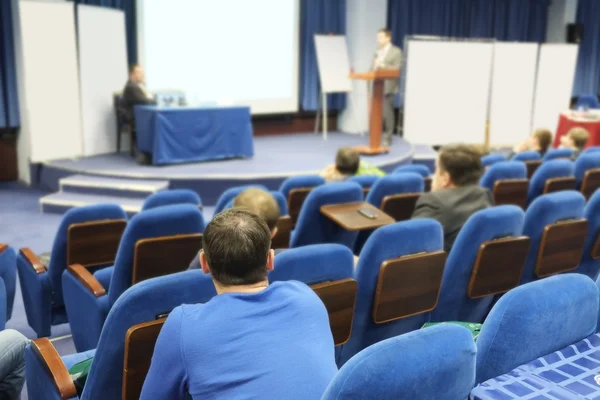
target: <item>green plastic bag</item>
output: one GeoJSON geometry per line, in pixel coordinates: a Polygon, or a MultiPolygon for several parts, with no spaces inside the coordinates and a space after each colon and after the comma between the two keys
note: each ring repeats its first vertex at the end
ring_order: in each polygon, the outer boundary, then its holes
{"type": "Polygon", "coordinates": [[[449,321],[445,322],[425,323],[422,327],[422,329],[425,328],[441,324],[446,324],[446,323],[459,325],[466,328],[472,333],[474,341],[476,341],[479,335],[481,328],[482,324],[478,323],[463,322],[455,321],[449,321]]]}
{"type": "Polygon", "coordinates": [[[89,358],[72,366],[69,370],[69,374],[70,374],[77,391],[78,396],[81,397],[87,379],[93,359],[94,358],[89,358]]]}

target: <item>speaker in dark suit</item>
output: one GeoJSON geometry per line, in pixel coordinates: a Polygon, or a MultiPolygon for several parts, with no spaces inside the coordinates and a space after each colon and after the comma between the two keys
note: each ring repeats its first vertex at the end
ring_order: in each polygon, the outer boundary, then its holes
{"type": "Polygon", "coordinates": [[[138,64],[131,66],[130,71],[129,78],[123,90],[123,105],[132,121],[133,119],[133,108],[135,105],[156,104],[154,97],[145,87],[145,74],[143,68],[138,64]]]}

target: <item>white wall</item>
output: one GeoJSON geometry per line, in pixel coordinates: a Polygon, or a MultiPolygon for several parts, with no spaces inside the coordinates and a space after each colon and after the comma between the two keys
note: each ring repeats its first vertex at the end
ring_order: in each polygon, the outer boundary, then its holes
{"type": "Polygon", "coordinates": [[[547,43],[566,43],[566,27],[567,25],[576,21],[576,15],[578,3],[578,0],[552,0],[548,10],[547,35],[547,43]]]}
{"type": "MultiPolygon", "coordinates": [[[[376,47],[376,35],[379,29],[386,27],[387,17],[387,0],[347,0],[347,34],[351,67],[357,72],[366,72],[370,67],[376,47]]],[[[351,133],[368,133],[368,120],[369,116],[367,84],[363,81],[354,81],[352,92],[348,94],[347,106],[338,119],[338,127],[340,131],[351,133]]]]}
{"type": "Polygon", "coordinates": [[[21,39],[21,30],[19,14],[20,8],[20,0],[11,0],[14,44],[15,58],[15,66],[17,73],[17,85],[21,124],[17,141],[18,168],[19,180],[29,184],[31,183],[30,174],[29,162],[31,154],[30,135],[28,120],[28,111],[26,105],[26,96],[24,88],[23,69],[23,59],[21,39]]]}

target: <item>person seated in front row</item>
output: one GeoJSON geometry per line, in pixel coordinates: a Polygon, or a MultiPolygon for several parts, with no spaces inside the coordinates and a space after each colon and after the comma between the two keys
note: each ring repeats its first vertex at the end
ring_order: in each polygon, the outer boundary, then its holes
{"type": "Polygon", "coordinates": [[[567,134],[562,136],[560,139],[560,148],[565,148],[572,149],[574,152],[572,158],[574,160],[580,155],[585,148],[589,139],[589,132],[584,128],[576,127],[569,130],[567,134]]]}
{"type": "Polygon", "coordinates": [[[509,155],[508,160],[512,159],[515,154],[527,151],[536,151],[540,153],[541,157],[543,157],[550,147],[552,142],[552,132],[547,129],[537,129],[531,137],[520,143],[513,148],[513,152],[509,155]]]}
{"type": "Polygon", "coordinates": [[[374,175],[381,176],[386,175],[384,171],[364,161],[360,160],[360,156],[357,151],[350,147],[341,147],[336,154],[335,164],[330,165],[323,170],[320,175],[328,182],[344,181],[352,176],[361,175],[374,175]]]}
{"type": "Polygon", "coordinates": [[[188,393],[193,400],[209,398],[218,399],[320,399],[330,381],[337,371],[334,346],[327,310],[317,295],[305,284],[294,281],[268,282],[267,273],[274,268],[274,253],[271,249],[271,232],[262,218],[246,210],[233,208],[216,215],[208,225],[203,236],[203,250],[200,255],[202,271],[211,275],[218,295],[205,304],[183,305],[176,308],[169,315],[158,337],[149,371],[141,393],[141,400],[184,399],[188,393]]]}
{"type": "Polygon", "coordinates": [[[21,398],[21,392],[25,382],[25,348],[30,343],[28,339],[16,330],[7,329],[0,332],[0,399],[13,400],[17,400],[21,398]]]}
{"type": "MultiPolygon", "coordinates": [[[[258,188],[248,188],[237,195],[233,202],[233,208],[241,208],[251,212],[257,215],[265,221],[271,232],[271,239],[277,234],[277,224],[280,217],[280,210],[277,202],[273,196],[268,192],[258,188]]],[[[188,268],[189,270],[201,268],[199,256],[193,259],[188,268]]],[[[274,249],[275,256],[286,249],[274,249]]]]}
{"type": "Polygon", "coordinates": [[[433,218],[442,224],[444,232],[444,250],[449,253],[460,230],[471,215],[478,211],[494,205],[493,198],[489,190],[478,185],[483,169],[479,152],[471,146],[465,145],[450,145],[442,148],[438,154],[435,171],[432,182],[432,191],[421,195],[416,204],[412,218],[433,218]]]}

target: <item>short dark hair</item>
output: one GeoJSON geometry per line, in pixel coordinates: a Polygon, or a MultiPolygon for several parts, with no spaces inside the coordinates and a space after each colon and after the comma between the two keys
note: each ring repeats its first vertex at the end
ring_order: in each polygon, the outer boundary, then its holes
{"type": "Polygon", "coordinates": [[[359,169],[360,161],[360,157],[357,151],[350,147],[344,147],[339,149],[336,155],[335,165],[338,172],[345,175],[355,175],[359,169]]]}
{"type": "Polygon", "coordinates": [[[233,201],[233,207],[245,209],[257,215],[265,221],[270,231],[274,231],[280,216],[280,210],[277,202],[271,193],[270,193],[258,188],[248,188],[240,193],[233,201]]]}
{"type": "Polygon", "coordinates": [[[131,64],[129,68],[129,74],[133,73],[134,72],[136,68],[140,67],[140,64],[134,63],[136,64],[131,64]]]}
{"type": "Polygon", "coordinates": [[[453,183],[458,186],[477,184],[483,172],[483,168],[481,160],[481,155],[474,146],[461,144],[444,146],[440,149],[438,163],[440,169],[449,173],[453,183]]]}
{"type": "Polygon", "coordinates": [[[267,271],[266,267],[271,243],[271,232],[263,219],[247,210],[233,208],[216,215],[207,226],[203,235],[203,250],[213,278],[217,282],[225,286],[233,286],[254,284],[267,279],[267,271]]]}
{"type": "Polygon", "coordinates": [[[552,133],[550,130],[546,129],[539,129],[534,132],[534,136],[537,138],[539,146],[540,146],[540,153],[545,154],[550,146],[552,141],[552,133]]]}
{"type": "Polygon", "coordinates": [[[393,37],[392,36],[392,31],[386,28],[381,28],[378,32],[378,33],[382,33],[386,35],[389,38],[393,37]]]}

